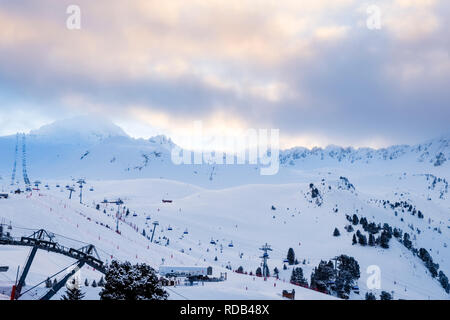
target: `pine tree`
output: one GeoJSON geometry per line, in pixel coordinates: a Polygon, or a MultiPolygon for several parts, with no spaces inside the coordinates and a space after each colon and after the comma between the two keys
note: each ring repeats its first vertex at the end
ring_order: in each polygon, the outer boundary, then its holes
{"type": "Polygon", "coordinates": [[[392,295],[389,293],[385,291],[382,291],[380,295],[380,300],[392,300],[392,295]]]}
{"type": "Polygon", "coordinates": [[[102,276],[99,281],[98,284],[99,287],[104,287],[105,284],[103,276],[102,276]]]}
{"type": "Polygon", "coordinates": [[[356,234],[357,235],[359,244],[361,244],[363,246],[367,245],[367,237],[364,235],[358,230],[356,234]]]}
{"type": "Polygon", "coordinates": [[[95,280],[93,280],[92,284],[92,288],[93,286],[94,288],[98,286],[95,280]]]}
{"type": "Polygon", "coordinates": [[[352,246],[353,245],[357,244],[357,240],[355,234],[353,234],[352,242],[352,246]]]}
{"type": "Polygon", "coordinates": [[[405,232],[403,235],[403,244],[407,249],[411,249],[412,247],[412,241],[410,240],[410,236],[409,234],[405,232]]]}
{"type": "Polygon", "coordinates": [[[62,296],[61,300],[69,300],[73,301],[77,300],[81,300],[84,298],[85,294],[81,292],[77,283],[75,279],[72,280],[72,285],[71,287],[66,289],[65,295],[62,296]]]}
{"type": "Polygon", "coordinates": [[[308,285],[307,281],[304,277],[302,268],[301,267],[297,267],[292,270],[291,279],[290,278],[291,283],[299,285],[307,286],[308,285]]]}
{"type": "Polygon", "coordinates": [[[433,260],[431,256],[426,249],[422,248],[420,248],[418,254],[419,257],[424,261],[425,265],[428,269],[433,277],[439,276],[438,275],[438,271],[439,265],[433,262],[433,260]]]}
{"type": "Polygon", "coordinates": [[[389,248],[389,239],[390,241],[389,233],[385,231],[383,231],[380,236],[379,241],[381,247],[386,249],[389,248]]]}
{"type": "Polygon", "coordinates": [[[290,247],[287,254],[287,258],[289,265],[293,265],[295,262],[295,254],[293,249],[291,248],[290,247]]]}
{"type": "Polygon", "coordinates": [[[103,289],[100,293],[100,300],[166,300],[168,295],[159,282],[155,270],[146,264],[139,264],[133,265],[129,262],[120,263],[114,259],[108,267],[105,276],[106,283],[103,289]]]}
{"type": "Polygon", "coordinates": [[[352,218],[352,221],[353,225],[357,225],[359,222],[359,220],[356,214],[354,214],[352,218]]]}
{"type": "Polygon", "coordinates": [[[360,268],[358,262],[352,257],[345,255],[341,255],[336,258],[338,262],[337,272],[335,284],[335,288],[340,298],[348,299],[350,292],[351,288],[355,285],[356,281],[360,278],[360,268]]]}
{"type": "Polygon", "coordinates": [[[448,294],[450,291],[450,286],[448,278],[444,273],[443,271],[439,271],[439,276],[438,274],[439,281],[441,285],[448,294]]]}
{"type": "Polygon", "coordinates": [[[261,277],[262,275],[262,270],[259,266],[256,270],[255,274],[257,275],[255,276],[261,277]]]}
{"type": "Polygon", "coordinates": [[[376,300],[376,296],[371,292],[366,292],[365,296],[365,300],[376,300]]]}
{"type": "Polygon", "coordinates": [[[338,229],[339,228],[335,228],[333,234],[333,236],[337,237],[340,236],[340,233],[338,229]]]}
{"type": "Polygon", "coordinates": [[[332,261],[327,262],[322,260],[319,264],[314,270],[311,276],[310,286],[315,289],[325,292],[329,292],[331,290],[330,283],[334,282],[336,276],[336,272],[332,261]]]}
{"type": "Polygon", "coordinates": [[[369,235],[369,240],[368,242],[369,246],[375,246],[375,238],[373,234],[371,232],[369,235]]]}
{"type": "Polygon", "coordinates": [[[84,284],[87,288],[89,286],[89,282],[87,278],[86,277],[84,284]]]}
{"type": "Polygon", "coordinates": [[[48,288],[52,288],[52,280],[51,282],[50,278],[47,278],[45,282],[45,287],[48,288]]]}

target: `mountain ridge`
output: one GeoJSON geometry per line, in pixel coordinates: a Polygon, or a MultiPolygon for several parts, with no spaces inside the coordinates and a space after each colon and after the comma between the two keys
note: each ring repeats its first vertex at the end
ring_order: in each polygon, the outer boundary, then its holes
{"type": "MultiPolygon", "coordinates": [[[[224,165],[206,162],[202,165],[175,165],[171,159],[171,151],[177,145],[165,135],[160,135],[146,139],[129,137],[120,127],[102,119],[88,119],[79,116],[78,118],[47,125],[26,135],[27,160],[30,174],[36,178],[62,178],[70,176],[81,176],[98,179],[164,178],[196,184],[205,187],[223,187],[248,183],[282,183],[295,181],[298,170],[319,170],[332,167],[347,170],[394,172],[411,171],[415,173],[428,173],[440,176],[448,171],[450,155],[450,139],[444,135],[436,139],[430,139],[421,144],[411,145],[396,145],[381,149],[329,146],[325,148],[311,148],[297,147],[279,151],[280,170],[277,175],[264,177],[259,176],[261,164],[235,165],[224,165]]],[[[0,176],[10,177],[14,161],[16,140],[14,136],[0,137],[0,146],[3,155],[0,160],[0,176]]]]}

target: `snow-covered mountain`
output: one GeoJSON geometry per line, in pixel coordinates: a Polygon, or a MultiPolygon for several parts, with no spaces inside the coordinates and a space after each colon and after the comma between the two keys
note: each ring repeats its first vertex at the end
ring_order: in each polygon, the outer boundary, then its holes
{"type": "MultiPolygon", "coordinates": [[[[31,179],[82,177],[97,179],[167,178],[207,187],[217,188],[252,183],[278,183],[295,182],[298,171],[311,170],[330,167],[363,172],[400,172],[406,168],[409,172],[441,174],[449,171],[450,147],[450,137],[445,136],[412,146],[404,145],[375,150],[368,148],[356,149],[331,146],[324,149],[320,148],[309,149],[298,147],[280,152],[280,172],[273,176],[261,176],[257,165],[222,165],[218,164],[188,165],[174,165],[171,160],[171,150],[176,145],[166,136],[159,136],[148,139],[135,139],[128,136],[121,128],[104,120],[81,117],[50,124],[32,132],[26,136],[26,143],[28,170],[31,179]]],[[[0,147],[2,154],[0,161],[0,176],[7,179],[11,174],[15,156],[16,136],[0,137],[0,147]]]]}
{"type": "Polygon", "coordinates": [[[81,116],[77,117],[54,122],[50,124],[45,125],[38,129],[30,131],[30,136],[31,136],[47,143],[57,143],[62,144],[83,142],[88,144],[90,143],[94,144],[102,141],[108,138],[115,137],[127,137],[127,134],[119,127],[111,122],[101,118],[95,118],[88,116],[81,116]]]}
{"type": "MultiPolygon", "coordinates": [[[[381,291],[393,293],[395,299],[448,299],[449,295],[440,282],[441,274],[450,275],[450,200],[448,182],[450,178],[449,138],[445,136],[412,146],[395,146],[378,150],[332,147],[311,149],[295,148],[280,152],[280,172],[273,176],[260,176],[257,165],[173,165],[170,155],[174,143],[163,135],[149,139],[132,139],[116,126],[88,120],[79,132],[79,120],[53,124],[26,135],[26,160],[30,180],[40,179],[46,187],[42,187],[39,193],[11,195],[10,199],[0,199],[0,218],[20,228],[45,228],[67,237],[96,245],[105,261],[114,258],[147,262],[157,269],[162,265],[212,265],[217,272],[230,272],[229,280],[221,283],[190,288],[180,287],[169,292],[174,299],[192,298],[207,299],[272,299],[281,298],[281,290],[295,288],[299,299],[333,298],[289,283],[293,267],[301,267],[308,282],[315,267],[323,260],[328,260],[342,254],[354,257],[360,265],[359,294],[353,290],[349,299],[363,299],[366,292],[374,292],[378,297],[381,291]],[[247,272],[254,272],[261,262],[259,249],[265,242],[271,245],[269,264],[271,274],[275,266],[280,272],[279,279],[265,280],[231,272],[241,266],[247,272]],[[100,203],[105,199],[115,199],[120,197],[131,212],[120,223],[121,235],[104,226],[114,226],[114,208],[100,203]],[[72,178],[85,177],[88,187],[84,189],[84,205],[80,205],[77,198],[68,199],[68,191],[62,186],[75,184],[72,178]],[[381,272],[381,289],[370,289],[367,285],[369,266],[377,266],[381,272]],[[292,247],[300,265],[284,267],[287,251],[292,247]],[[154,220],[159,222],[153,244],[145,235],[152,233],[154,220]],[[172,203],[163,203],[162,199],[171,199],[172,203]]],[[[0,137],[2,188],[5,192],[11,191],[10,178],[15,154],[16,136],[0,137]]],[[[50,271],[56,271],[68,261],[49,253],[43,254],[30,277],[30,283],[44,279],[50,271]]],[[[22,263],[27,254],[26,250],[1,246],[0,256],[14,266],[22,263]]],[[[82,272],[91,281],[100,276],[92,270],[82,272]]],[[[14,278],[15,271],[12,267],[6,277],[14,278]]],[[[21,179],[20,159],[16,176],[21,179]]],[[[87,290],[94,299],[98,291],[87,290]]],[[[22,150],[19,138],[19,159],[22,150]]],[[[12,228],[19,233],[24,229],[12,228]]]]}

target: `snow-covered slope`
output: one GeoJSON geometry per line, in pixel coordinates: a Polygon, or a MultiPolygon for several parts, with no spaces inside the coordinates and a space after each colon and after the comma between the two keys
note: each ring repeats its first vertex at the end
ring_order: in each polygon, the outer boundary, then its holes
{"type": "MultiPolygon", "coordinates": [[[[273,176],[260,176],[257,165],[173,165],[169,153],[174,145],[170,139],[160,136],[147,140],[128,137],[121,129],[111,124],[87,120],[82,132],[78,131],[81,119],[51,125],[26,135],[26,161],[30,180],[42,180],[40,194],[13,195],[8,199],[0,199],[0,217],[20,228],[44,228],[63,236],[96,245],[103,260],[108,261],[113,257],[125,260],[147,262],[157,269],[163,263],[167,265],[212,265],[217,273],[228,272],[228,281],[195,288],[171,288],[171,298],[273,299],[280,298],[281,290],[295,288],[299,299],[322,299],[330,296],[289,284],[292,266],[283,267],[288,249],[293,248],[308,281],[311,273],[321,260],[329,260],[341,254],[353,256],[361,267],[360,294],[352,293],[350,299],[362,299],[367,291],[367,266],[376,265],[381,269],[381,291],[394,292],[395,299],[449,299],[448,295],[427,268],[415,249],[425,248],[446,275],[450,274],[450,253],[448,246],[450,239],[449,159],[450,155],[449,139],[444,136],[415,146],[395,146],[379,150],[332,147],[311,149],[296,148],[280,152],[280,172],[273,176]],[[362,224],[349,221],[353,214],[383,227],[384,223],[410,236],[412,249],[406,247],[403,238],[391,237],[388,248],[351,243],[356,231],[369,236],[362,224]],[[261,262],[259,248],[265,243],[272,245],[268,267],[280,269],[280,280],[256,278],[231,272],[226,267],[236,270],[241,265],[246,272],[254,272],[261,262]],[[105,199],[112,200],[120,197],[131,212],[120,225],[121,235],[114,233],[114,209],[101,204],[100,211],[94,208],[105,199]],[[76,194],[70,201],[64,185],[72,186],[79,177],[85,177],[84,205],[79,205],[76,194]],[[141,234],[143,229],[149,235],[155,220],[159,221],[154,244],[141,234]],[[340,237],[332,236],[335,228],[339,229],[340,237]],[[162,199],[171,199],[173,203],[162,203],[162,199]],[[350,224],[354,231],[346,231],[350,224]]],[[[10,186],[17,136],[0,137],[0,169],[2,190],[8,192],[18,186],[10,186]]],[[[30,283],[35,283],[70,263],[69,259],[41,252],[30,274],[30,283]]],[[[6,281],[14,279],[17,265],[23,265],[28,250],[0,246],[0,262],[6,261],[11,267],[8,273],[0,275],[6,281]]],[[[21,187],[21,141],[20,137],[16,179],[21,187]]],[[[97,272],[87,269],[82,274],[91,280],[99,278],[97,272]]],[[[89,288],[89,297],[95,298],[98,292],[89,288]]],[[[14,232],[29,232],[14,227],[14,232]]]]}
{"type": "MultiPolygon", "coordinates": [[[[51,190],[22,195],[17,195],[0,202],[1,221],[12,227],[8,231],[14,237],[28,236],[36,229],[44,228],[54,234],[54,240],[64,246],[78,248],[90,243],[95,245],[101,259],[106,262],[116,259],[151,264],[157,271],[160,265],[213,266],[213,276],[227,272],[227,280],[219,283],[208,283],[200,287],[184,287],[168,288],[171,299],[281,299],[281,291],[296,289],[298,299],[333,299],[333,297],[303,288],[299,288],[281,280],[267,280],[234,273],[222,267],[220,262],[202,259],[201,256],[188,253],[181,253],[177,246],[164,246],[153,244],[140,233],[147,224],[138,227],[132,219],[120,223],[121,234],[115,233],[115,207],[107,206],[102,207],[106,212],[96,210],[88,205],[81,205],[75,200],[69,201],[64,192],[53,186],[51,190]]],[[[155,200],[164,192],[169,190],[172,195],[183,197],[200,190],[195,187],[187,186],[179,183],[155,181],[141,181],[137,183],[127,183],[122,190],[126,198],[155,200]],[[154,195],[147,198],[147,192],[154,195]]],[[[64,256],[39,250],[27,279],[27,285],[21,292],[25,292],[35,285],[72,264],[74,260],[64,256]]],[[[8,295],[15,278],[17,265],[23,266],[29,253],[29,248],[6,246],[0,246],[0,264],[10,266],[9,272],[0,273],[0,294],[8,295]]],[[[99,281],[101,274],[88,266],[81,269],[80,277],[83,283],[86,278],[91,284],[93,280],[99,281]]],[[[24,294],[23,299],[38,299],[47,290],[42,285],[24,294]]],[[[88,299],[98,299],[99,288],[83,287],[88,299]]],[[[105,183],[105,194],[93,192],[90,196],[101,197],[105,195],[111,195],[109,189],[121,184],[113,181],[110,186],[105,183]]],[[[180,234],[178,227],[172,234],[180,234]]],[[[58,299],[64,290],[53,298],[58,299]]],[[[64,276],[64,271],[57,278],[64,276]]]]}

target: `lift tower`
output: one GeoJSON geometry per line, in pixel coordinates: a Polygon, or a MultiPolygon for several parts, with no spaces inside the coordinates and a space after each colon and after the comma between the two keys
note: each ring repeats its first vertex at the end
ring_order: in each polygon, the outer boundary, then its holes
{"type": "Polygon", "coordinates": [[[72,193],[76,190],[72,187],[68,187],[67,189],[70,193],[69,194],[69,199],[73,198],[72,197],[72,193]]]}
{"type": "Polygon", "coordinates": [[[262,273],[263,277],[268,277],[269,275],[267,271],[268,271],[268,268],[267,261],[269,258],[268,251],[273,251],[267,243],[266,244],[262,246],[259,250],[261,250],[264,252],[262,256],[260,258],[264,259],[263,260],[263,268],[262,273]]]}
{"type": "Polygon", "coordinates": [[[12,187],[15,183],[16,179],[17,161],[18,155],[19,137],[19,133],[17,133],[16,138],[15,154],[14,161],[13,169],[11,179],[11,185],[12,187]]]}
{"type": "Polygon", "coordinates": [[[153,242],[153,240],[156,228],[159,224],[159,223],[158,221],[154,221],[153,224],[154,226],[151,239],[151,242],[153,242]]]}
{"type": "Polygon", "coordinates": [[[79,184],[80,192],[80,196],[79,194],[80,200],[80,204],[82,204],[82,194],[83,184],[87,184],[86,183],[84,179],[80,179],[76,182],[79,184]]]}
{"type": "Polygon", "coordinates": [[[124,203],[120,198],[114,201],[109,201],[105,199],[104,199],[103,203],[110,203],[115,204],[117,205],[116,222],[116,233],[120,233],[119,230],[119,226],[120,210],[120,206],[124,204],[124,203]]]}

